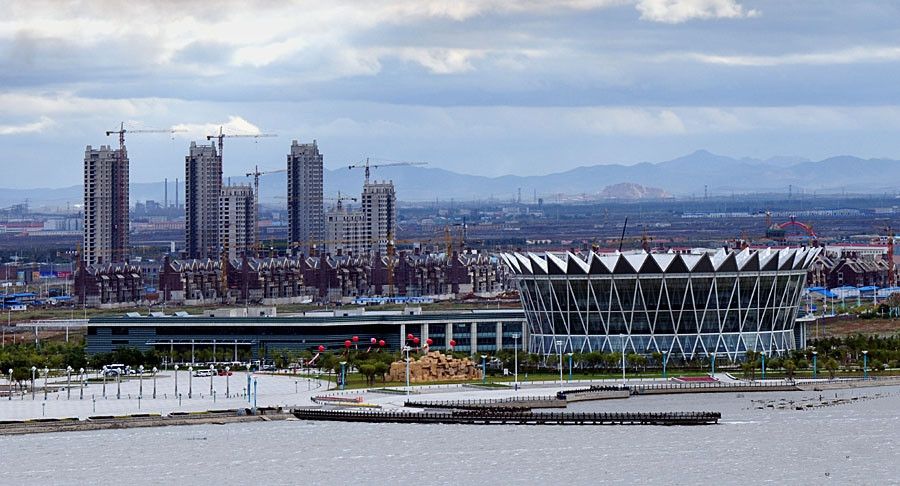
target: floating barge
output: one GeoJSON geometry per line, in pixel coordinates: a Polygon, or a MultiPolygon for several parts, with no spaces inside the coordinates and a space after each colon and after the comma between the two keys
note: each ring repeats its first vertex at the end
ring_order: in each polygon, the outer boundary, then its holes
{"type": "Polygon", "coordinates": [[[423,412],[415,413],[401,412],[347,411],[335,410],[297,409],[293,411],[295,417],[302,420],[335,421],[375,423],[454,424],[497,425],[502,424],[525,425],[705,425],[716,424],[721,417],[721,412],[563,412],[533,413],[490,409],[457,411],[423,412]]]}

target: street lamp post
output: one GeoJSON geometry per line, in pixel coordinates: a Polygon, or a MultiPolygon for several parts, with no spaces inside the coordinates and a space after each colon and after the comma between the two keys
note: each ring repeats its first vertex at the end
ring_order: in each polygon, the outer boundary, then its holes
{"type": "Polygon", "coordinates": [[[226,366],[225,368],[226,376],[226,398],[230,398],[230,382],[229,378],[230,372],[230,366],[226,366]]]}
{"type": "Polygon", "coordinates": [[[192,386],[193,368],[191,365],[188,369],[189,373],[189,389],[188,398],[191,399],[192,397],[192,386]]]}
{"type": "Polygon", "coordinates": [[[253,396],[254,394],[253,404],[253,408],[256,409],[257,408],[258,388],[258,382],[256,378],[254,378],[253,381],[254,391],[253,396]]]}
{"type": "Polygon", "coordinates": [[[518,366],[518,344],[519,334],[513,334],[512,336],[514,340],[514,390],[517,391],[518,389],[518,375],[517,370],[518,366]]]}
{"type": "Polygon", "coordinates": [[[343,391],[345,388],[345,382],[346,378],[345,371],[345,366],[347,363],[346,361],[342,361],[340,362],[341,366],[341,390],[343,391]]]}
{"type": "Polygon", "coordinates": [[[138,398],[142,400],[142,382],[144,369],[143,365],[140,365],[138,369],[139,373],[139,391],[138,398]]]}
{"type": "MultiPolygon", "coordinates": [[[[67,400],[69,400],[71,395],[71,389],[70,385],[71,381],[71,373],[74,369],[70,366],[67,366],[67,387],[66,385],[67,393],[67,400]]],[[[12,370],[11,369],[10,372],[10,376],[12,372],[12,370]]]]}
{"type": "Polygon", "coordinates": [[[152,368],[153,378],[153,391],[152,398],[156,400],[156,381],[158,369],[155,367],[152,368]]]}
{"type": "Polygon", "coordinates": [[[482,361],[483,382],[483,384],[486,383],[486,359],[487,355],[481,355],[482,361]]]}
{"type": "Polygon", "coordinates": [[[407,397],[410,393],[409,374],[409,356],[410,346],[406,345],[403,350],[406,354],[406,360],[405,358],[406,368],[406,391],[407,397]]]}
{"type": "Polygon", "coordinates": [[[107,376],[108,366],[104,365],[101,370],[102,376],[103,374],[102,396],[104,399],[106,396],[106,386],[107,376]]]}
{"type": "Polygon", "coordinates": [[[116,397],[118,399],[120,399],[121,393],[121,379],[122,369],[118,369],[116,375],[117,390],[116,397]]]}
{"type": "Polygon", "coordinates": [[[213,395],[214,390],[213,389],[213,377],[216,375],[214,365],[211,364],[209,368],[210,370],[210,395],[213,395]]]}
{"type": "Polygon", "coordinates": [[[710,353],[711,359],[711,377],[715,379],[715,363],[716,353],[710,353]]]}
{"type": "Polygon", "coordinates": [[[84,391],[84,387],[85,383],[84,376],[85,371],[84,368],[80,368],[79,371],[79,388],[80,394],[78,399],[83,400],[84,391]]]}
{"type": "Polygon", "coordinates": [[[814,374],[813,378],[816,379],[817,377],[817,351],[815,350],[813,351],[812,351],[814,363],[814,374]]]}
{"type": "Polygon", "coordinates": [[[562,350],[563,340],[556,340],[557,349],[559,357],[558,362],[560,381],[560,387],[564,386],[563,385],[562,364],[562,350]]]}
{"type": "Polygon", "coordinates": [[[174,396],[177,397],[178,395],[178,375],[179,365],[175,363],[174,368],[174,396]]]}
{"type": "Polygon", "coordinates": [[[661,353],[663,357],[663,378],[665,379],[667,378],[666,371],[667,361],[668,351],[664,350],[661,353]]]}
{"type": "Polygon", "coordinates": [[[44,376],[44,400],[46,401],[48,397],[48,380],[49,370],[46,366],[43,370],[44,376]]]}
{"type": "Polygon", "coordinates": [[[32,366],[31,368],[32,376],[32,399],[34,402],[35,398],[35,382],[36,370],[37,370],[36,366],[32,366]]]}
{"type": "Polygon", "coordinates": [[[867,355],[868,351],[867,350],[863,350],[864,364],[863,368],[864,372],[864,379],[867,379],[867,355]]]}

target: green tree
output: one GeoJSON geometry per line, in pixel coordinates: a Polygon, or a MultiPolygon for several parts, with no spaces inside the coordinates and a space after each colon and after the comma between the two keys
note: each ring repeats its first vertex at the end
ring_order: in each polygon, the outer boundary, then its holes
{"type": "Polygon", "coordinates": [[[383,383],[385,383],[386,379],[385,375],[389,372],[389,365],[381,361],[379,361],[374,364],[375,369],[375,373],[381,377],[383,383]]]}
{"type": "Polygon", "coordinates": [[[751,362],[744,361],[740,364],[742,369],[744,378],[751,378],[754,373],[755,368],[751,362]]]}
{"type": "Polygon", "coordinates": [[[834,379],[837,370],[839,366],[838,361],[833,358],[828,358],[823,366],[829,373],[831,379],[834,379]]]}
{"type": "Polygon", "coordinates": [[[795,363],[792,359],[787,359],[783,364],[787,377],[789,381],[793,381],[793,375],[797,367],[795,363]]]}
{"type": "Polygon", "coordinates": [[[640,354],[634,353],[629,353],[626,358],[627,364],[636,371],[639,371],[641,367],[645,366],[647,361],[646,357],[640,354]]]}
{"type": "Polygon", "coordinates": [[[358,368],[360,373],[365,376],[367,386],[374,386],[374,379],[376,372],[376,365],[367,363],[359,366],[358,368]]]}

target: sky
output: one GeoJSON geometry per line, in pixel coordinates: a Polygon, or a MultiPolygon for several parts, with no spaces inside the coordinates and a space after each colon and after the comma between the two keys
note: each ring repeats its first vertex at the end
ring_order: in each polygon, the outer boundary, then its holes
{"type": "Polygon", "coordinates": [[[237,137],[225,140],[224,174],[240,175],[257,165],[262,169],[283,169],[291,141],[317,142],[328,169],[336,169],[372,157],[383,160],[427,162],[429,166],[485,176],[550,174],[581,166],[666,161],[701,149],[734,157],[796,156],[816,160],[838,155],[900,158],[900,2],[875,1],[691,0],[542,0],[252,1],[160,0],[155,2],[0,0],[0,165],[4,170],[0,187],[35,188],[81,185],[85,147],[119,143],[106,130],[180,130],[174,133],[126,133],[133,182],[153,182],[184,177],[184,159],[191,140],[202,142],[220,130],[229,135],[273,134],[277,137],[237,137]]]}

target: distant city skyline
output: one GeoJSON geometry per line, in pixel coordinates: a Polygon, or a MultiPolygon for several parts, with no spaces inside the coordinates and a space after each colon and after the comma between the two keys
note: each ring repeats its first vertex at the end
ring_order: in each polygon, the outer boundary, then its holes
{"type": "Polygon", "coordinates": [[[184,158],[191,141],[206,143],[206,135],[270,133],[279,137],[225,140],[224,175],[283,168],[291,140],[318,140],[327,170],[354,164],[368,156],[401,161],[428,161],[428,167],[481,176],[548,174],[596,164],[632,164],[671,160],[701,149],[736,158],[803,157],[814,161],[840,155],[900,160],[900,87],[894,82],[900,69],[900,46],[893,20],[900,16],[900,4],[874,1],[662,0],[456,1],[400,0],[392,2],[218,2],[214,13],[201,1],[131,4],[123,2],[64,3],[40,0],[10,3],[0,24],[0,50],[5,54],[0,86],[0,164],[6,169],[2,186],[14,188],[64,187],[82,184],[84,147],[117,146],[116,137],[104,135],[124,121],[126,129],[183,129],[177,133],[126,133],[131,182],[139,183],[184,177],[184,158]]]}

